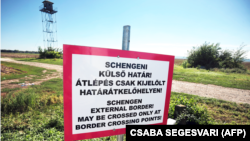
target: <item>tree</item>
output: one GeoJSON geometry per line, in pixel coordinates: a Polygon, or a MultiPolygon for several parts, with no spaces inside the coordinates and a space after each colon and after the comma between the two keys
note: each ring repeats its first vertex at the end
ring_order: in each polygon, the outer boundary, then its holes
{"type": "Polygon", "coordinates": [[[246,54],[248,51],[241,50],[247,45],[245,45],[242,43],[238,49],[234,52],[232,56],[232,60],[233,68],[242,68],[242,63],[244,60],[245,58],[246,60],[246,54]]]}

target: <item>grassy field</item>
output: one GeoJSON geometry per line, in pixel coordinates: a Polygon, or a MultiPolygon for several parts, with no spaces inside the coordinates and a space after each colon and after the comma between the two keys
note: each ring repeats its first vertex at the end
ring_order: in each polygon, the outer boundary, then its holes
{"type": "MultiPolygon", "coordinates": [[[[175,60],[174,64],[177,65],[181,65],[183,61],[184,63],[185,59],[175,59],[175,60]]],[[[250,72],[250,62],[244,62],[242,63],[244,67],[246,67],[250,72]]]]}
{"type": "MultiPolygon", "coordinates": [[[[54,79],[44,82],[40,85],[34,85],[27,89],[10,89],[5,97],[1,99],[1,133],[1,140],[19,141],[20,140],[37,140],[35,141],[44,140],[54,140],[59,141],[64,139],[64,133],[63,100],[63,83],[62,79],[54,79]]],[[[110,138],[115,141],[115,136],[110,138]]]]}
{"type": "Polygon", "coordinates": [[[208,70],[192,68],[187,68],[185,69],[181,66],[175,65],[174,68],[173,79],[176,80],[191,82],[197,83],[208,84],[212,84],[220,86],[227,87],[243,89],[250,89],[250,75],[248,74],[227,73],[221,72],[208,71],[208,70]]]}
{"type": "MultiPolygon", "coordinates": [[[[204,70],[205,69],[188,68],[184,69],[181,65],[183,61],[186,61],[183,59],[176,59],[175,61],[175,65],[174,70],[173,79],[176,80],[191,82],[197,83],[208,84],[212,84],[220,86],[235,88],[244,89],[250,89],[250,77],[249,73],[247,74],[232,73],[228,73],[212,71],[204,70]]],[[[250,62],[243,62],[243,65],[249,69],[250,72],[250,62]]]]}
{"type": "MultiPolygon", "coordinates": [[[[59,78],[40,83],[42,85],[34,85],[27,88],[1,89],[2,93],[6,93],[6,95],[1,97],[1,140],[19,141],[20,140],[64,140],[63,94],[63,80],[59,78]]],[[[171,97],[169,111],[169,118],[173,118],[175,105],[182,104],[187,106],[188,113],[182,115],[189,117],[189,121],[194,121],[202,125],[250,125],[250,104],[240,104],[209,98],[202,97],[181,93],[172,92],[171,97]]],[[[116,136],[100,138],[102,140],[110,140],[112,141],[117,140],[116,136]]],[[[12,67],[19,69],[22,65],[15,64],[15,67],[12,63],[12,67]]],[[[180,117],[176,119],[179,121],[180,117]]],[[[126,136],[124,136],[125,140],[126,136]]]]}
{"type": "Polygon", "coordinates": [[[2,66],[1,70],[3,70],[4,66],[6,66],[8,68],[5,70],[7,73],[2,72],[1,73],[1,81],[13,79],[22,78],[29,75],[35,75],[39,77],[41,77],[43,75],[49,74],[53,72],[55,72],[55,70],[47,70],[44,68],[35,67],[27,65],[22,65],[13,63],[5,62],[1,61],[1,66],[2,66]],[[43,71],[46,70],[46,71],[44,74],[43,71]],[[10,73],[7,72],[12,72],[10,73]]]}
{"type": "MultiPolygon", "coordinates": [[[[63,80],[58,78],[43,82],[41,85],[33,85],[25,89],[21,88],[17,88],[9,89],[10,88],[1,89],[1,92],[7,94],[5,96],[1,96],[1,140],[19,141],[20,140],[64,140],[63,94],[63,80]]],[[[211,98],[200,97],[198,96],[181,93],[172,92],[169,109],[169,118],[173,118],[175,105],[182,104],[187,106],[188,112],[181,115],[188,117],[190,121],[194,121],[202,125],[250,125],[250,104],[239,104],[211,98]]],[[[194,68],[185,69],[180,66],[184,60],[176,58],[174,70],[173,79],[183,81],[207,84],[212,84],[226,87],[230,87],[244,89],[250,89],[250,75],[246,74],[239,74],[208,71],[194,68]]],[[[43,75],[42,71],[46,69],[25,65],[21,65],[12,63],[2,62],[0,64],[9,67],[16,68],[17,74],[1,74],[1,81],[16,79],[20,79],[19,83],[22,82],[24,77],[28,75],[36,75],[35,79],[39,79],[43,75]]],[[[15,60],[36,62],[60,65],[63,65],[63,59],[46,59],[24,58],[15,58],[15,60]]],[[[108,137],[93,139],[94,140],[108,140],[113,141],[117,140],[116,136],[108,137]]],[[[244,65],[250,69],[250,62],[244,63],[244,65]]],[[[54,72],[51,70],[47,70],[46,74],[54,72]]],[[[126,136],[123,137],[126,141],[126,136]]],[[[179,121],[180,117],[176,120],[179,121]]]]}
{"type": "MultiPolygon", "coordinates": [[[[185,60],[183,59],[176,59],[175,61],[175,65],[174,70],[173,79],[176,80],[191,82],[197,83],[208,84],[212,84],[220,86],[235,88],[244,89],[250,89],[250,75],[248,74],[229,73],[210,71],[202,69],[190,68],[185,69],[181,66],[179,65],[185,60]]],[[[16,60],[25,61],[37,62],[44,63],[60,65],[63,65],[63,59],[45,59],[25,58],[15,58],[16,60]]],[[[250,64],[250,63],[243,63],[246,64],[250,64]]]]}
{"type": "Polygon", "coordinates": [[[218,100],[213,98],[200,97],[200,96],[186,94],[184,93],[180,93],[172,92],[171,94],[170,109],[172,105],[172,111],[175,104],[176,106],[176,101],[187,101],[185,102],[180,102],[181,104],[188,105],[187,103],[193,103],[193,105],[198,105],[198,107],[206,109],[208,117],[209,117],[207,123],[213,125],[250,125],[250,105],[242,103],[240,104],[234,102],[230,102],[222,100],[218,100]]]}
{"type": "MultiPolygon", "coordinates": [[[[1,99],[1,110],[2,114],[1,121],[1,139],[4,140],[63,140],[64,136],[63,103],[63,83],[62,79],[53,79],[36,86],[32,86],[28,89],[18,90],[10,90],[7,97],[1,99]],[[15,95],[14,97],[11,95],[15,95]],[[31,102],[24,102],[29,101],[31,102]]],[[[182,104],[192,108],[193,113],[190,114],[192,115],[200,116],[201,120],[197,122],[201,124],[210,125],[250,125],[250,104],[238,104],[210,98],[206,98],[197,96],[180,93],[172,92],[171,97],[169,112],[169,117],[173,117],[174,110],[174,106],[178,104],[182,104]]],[[[116,140],[116,136],[113,136],[109,139],[112,141],[116,140]]],[[[109,137],[104,137],[106,138],[101,138],[101,140],[105,140],[109,137]]]]}
{"type": "Polygon", "coordinates": [[[38,58],[39,56],[39,54],[27,53],[13,53],[1,52],[1,57],[16,58],[38,58]]]}
{"type": "MultiPolygon", "coordinates": [[[[44,59],[30,58],[14,58],[15,60],[22,61],[38,62],[43,63],[54,64],[59,65],[63,65],[63,59],[44,59]]],[[[183,59],[175,59],[175,62],[173,62],[177,65],[181,65],[183,61],[186,61],[183,59]]]]}
{"type": "Polygon", "coordinates": [[[41,63],[45,63],[57,65],[63,65],[63,59],[43,59],[29,58],[14,58],[15,60],[22,61],[37,62],[41,63]]]}
{"type": "MultiPolygon", "coordinates": [[[[23,61],[38,62],[43,63],[54,64],[59,65],[63,65],[63,59],[45,59],[29,58],[13,58],[16,60],[23,61]]],[[[181,65],[184,60],[185,62],[185,59],[175,59],[175,60],[174,64],[177,65],[181,65]]],[[[244,62],[242,63],[249,71],[250,69],[250,62],[244,62]]]]}

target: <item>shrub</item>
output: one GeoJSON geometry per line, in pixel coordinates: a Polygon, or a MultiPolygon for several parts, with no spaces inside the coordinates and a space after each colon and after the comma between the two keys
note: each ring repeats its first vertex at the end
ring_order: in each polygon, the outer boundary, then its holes
{"type": "Polygon", "coordinates": [[[188,59],[187,57],[187,61],[191,66],[196,68],[199,64],[201,66],[205,66],[206,68],[207,69],[218,66],[219,49],[220,50],[221,48],[219,47],[219,43],[215,44],[210,44],[205,42],[204,44],[197,48],[193,47],[193,49],[187,53],[189,53],[188,59]]]}
{"type": "Polygon", "coordinates": [[[219,61],[219,66],[217,67],[222,68],[232,68],[233,67],[232,62],[232,52],[228,50],[225,50],[220,52],[219,61]]]}
{"type": "Polygon", "coordinates": [[[187,125],[189,123],[193,123],[198,124],[199,123],[199,119],[195,116],[193,115],[195,114],[191,114],[186,110],[185,110],[180,114],[179,115],[176,119],[176,122],[177,124],[181,122],[181,120],[185,119],[187,121],[187,125]]]}
{"type": "Polygon", "coordinates": [[[191,68],[191,64],[190,64],[186,61],[185,60],[182,64],[183,68],[191,68]]]}
{"type": "Polygon", "coordinates": [[[196,68],[199,69],[202,67],[199,65],[198,64],[196,68]]]}
{"type": "Polygon", "coordinates": [[[183,68],[187,68],[187,61],[185,61],[181,64],[183,67],[183,68]]]}
{"type": "Polygon", "coordinates": [[[182,68],[192,67],[199,68],[202,66],[203,66],[207,69],[216,68],[231,68],[229,69],[236,68],[240,68],[241,70],[234,71],[237,72],[242,73],[245,69],[242,64],[243,60],[246,59],[246,55],[247,51],[242,50],[245,45],[240,45],[240,46],[236,51],[224,50],[220,50],[222,49],[218,46],[220,45],[219,43],[215,44],[210,44],[205,42],[203,45],[196,47],[198,48],[193,47],[190,52],[189,50],[188,53],[187,62],[183,62],[182,66],[184,67],[182,68]]]}
{"type": "Polygon", "coordinates": [[[58,130],[63,131],[64,127],[64,121],[63,116],[57,115],[56,115],[52,117],[52,120],[51,118],[47,124],[45,124],[44,128],[48,129],[52,128],[56,128],[58,130]]]}
{"type": "Polygon", "coordinates": [[[210,121],[208,112],[206,108],[202,106],[198,105],[197,101],[194,99],[188,99],[184,96],[172,96],[171,94],[171,100],[169,108],[169,116],[170,118],[174,118],[174,115],[175,105],[177,105],[181,104],[186,106],[186,111],[185,111],[179,115],[176,119],[176,123],[179,124],[177,123],[183,119],[187,119],[190,122],[196,123],[197,124],[208,125],[210,121]]]}
{"type": "Polygon", "coordinates": [[[35,108],[36,104],[36,100],[37,96],[32,92],[28,93],[24,93],[22,92],[19,94],[10,94],[6,97],[2,99],[1,100],[1,112],[3,113],[20,112],[26,111],[29,108],[35,108]]]}
{"type": "Polygon", "coordinates": [[[39,58],[61,58],[62,56],[62,52],[59,48],[55,48],[49,47],[46,49],[45,47],[44,51],[39,45],[38,50],[39,54],[39,58]]]}
{"type": "Polygon", "coordinates": [[[55,95],[51,95],[54,93],[46,93],[41,96],[40,96],[36,94],[31,90],[27,89],[29,90],[25,92],[16,93],[16,94],[11,93],[7,95],[3,98],[1,100],[1,113],[4,114],[12,113],[21,112],[27,111],[33,108],[41,108],[49,105],[56,104],[62,104],[63,102],[63,96],[61,95],[57,96],[55,95]]]}

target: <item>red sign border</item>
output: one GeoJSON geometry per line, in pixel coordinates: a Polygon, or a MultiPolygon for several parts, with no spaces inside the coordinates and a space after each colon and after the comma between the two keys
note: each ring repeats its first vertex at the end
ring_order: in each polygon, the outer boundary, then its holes
{"type": "Polygon", "coordinates": [[[126,128],[118,129],[117,128],[114,132],[113,130],[109,130],[94,132],[78,134],[73,134],[72,123],[72,54],[79,54],[90,55],[103,56],[116,57],[118,56],[122,58],[133,58],[137,59],[138,56],[139,58],[140,59],[152,60],[163,61],[169,61],[169,70],[166,96],[164,114],[163,121],[162,123],[154,124],[150,124],[153,125],[165,125],[167,124],[168,114],[170,99],[172,82],[174,63],[174,56],[170,55],[166,55],[149,53],[122,50],[114,49],[100,48],[96,47],[84,46],[73,45],[63,44],[63,77],[64,109],[64,133],[65,141],[78,140],[97,138],[101,137],[118,135],[127,133],[126,132],[126,128]]]}

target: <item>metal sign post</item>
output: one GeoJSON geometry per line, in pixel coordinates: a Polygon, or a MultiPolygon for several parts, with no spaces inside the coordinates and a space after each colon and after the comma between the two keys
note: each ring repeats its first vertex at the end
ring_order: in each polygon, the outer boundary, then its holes
{"type": "MultiPolygon", "coordinates": [[[[123,37],[122,46],[122,50],[129,50],[130,36],[130,26],[128,25],[124,26],[123,27],[123,37]]],[[[117,137],[117,141],[123,141],[123,139],[124,135],[118,135],[117,137]]]]}
{"type": "Polygon", "coordinates": [[[122,50],[129,50],[130,36],[130,27],[131,26],[127,25],[123,27],[123,39],[122,46],[122,50]]]}

